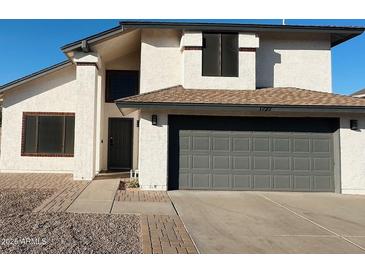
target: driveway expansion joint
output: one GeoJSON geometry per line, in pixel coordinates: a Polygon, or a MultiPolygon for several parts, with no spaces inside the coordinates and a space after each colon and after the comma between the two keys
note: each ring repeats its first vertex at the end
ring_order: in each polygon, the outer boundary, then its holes
{"type": "Polygon", "coordinates": [[[276,205],[277,206],[282,208],[290,212],[298,217],[303,219],[324,230],[332,234],[336,237],[341,239],[355,246],[363,251],[365,251],[365,248],[360,245],[355,243],[346,237],[337,233],[330,229],[310,219],[282,204],[271,199],[263,194],[259,194],[257,195],[276,205]]]}

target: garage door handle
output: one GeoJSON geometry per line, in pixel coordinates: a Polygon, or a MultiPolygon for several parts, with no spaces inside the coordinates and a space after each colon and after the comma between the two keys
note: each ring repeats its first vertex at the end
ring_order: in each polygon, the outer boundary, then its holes
{"type": "Polygon", "coordinates": [[[113,146],[114,142],[113,143],[113,138],[111,136],[109,142],[110,146],[113,146]]]}

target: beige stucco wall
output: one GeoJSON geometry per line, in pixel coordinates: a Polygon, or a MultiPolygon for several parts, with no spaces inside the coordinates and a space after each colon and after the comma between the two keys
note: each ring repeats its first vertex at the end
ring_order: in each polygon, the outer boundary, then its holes
{"type": "Polygon", "coordinates": [[[365,194],[365,117],[357,116],[348,116],[341,118],[340,124],[341,124],[340,132],[341,156],[341,171],[342,193],[355,194],[365,194]],[[359,130],[355,131],[350,129],[350,119],[358,119],[359,130]]]}
{"type": "Polygon", "coordinates": [[[141,50],[140,89],[140,93],[143,93],[163,88],[165,88],[181,84],[182,71],[181,62],[180,40],[181,36],[180,32],[175,30],[155,29],[143,29],[141,35],[141,50]]]}
{"type": "Polygon", "coordinates": [[[332,92],[331,67],[331,62],[330,39],[328,34],[297,34],[273,33],[271,34],[260,34],[260,46],[257,50],[257,67],[256,71],[257,87],[294,87],[314,90],[332,92]]]}
{"type": "Polygon", "coordinates": [[[168,136],[167,113],[158,113],[158,125],[156,126],[152,125],[151,120],[152,112],[141,112],[140,121],[139,150],[139,183],[142,189],[155,190],[167,190],[167,154],[168,136]]]}
{"type": "Polygon", "coordinates": [[[74,168],[74,158],[66,157],[37,157],[21,156],[21,148],[22,116],[23,112],[76,112],[76,74],[74,66],[70,66],[15,88],[6,92],[4,99],[3,110],[2,139],[1,141],[0,172],[63,172],[72,173],[74,168]]]}

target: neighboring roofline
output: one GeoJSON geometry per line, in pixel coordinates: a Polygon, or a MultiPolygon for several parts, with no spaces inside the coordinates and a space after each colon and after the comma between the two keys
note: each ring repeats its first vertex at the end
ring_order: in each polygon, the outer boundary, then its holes
{"type": "Polygon", "coordinates": [[[241,110],[250,111],[273,112],[309,112],[344,113],[365,113],[365,107],[357,106],[339,106],[317,105],[284,105],[262,104],[227,104],[213,103],[214,104],[205,103],[145,103],[122,101],[115,101],[115,102],[119,109],[123,108],[136,109],[157,109],[180,110],[205,110],[224,111],[243,111],[241,110]]]}
{"type": "Polygon", "coordinates": [[[0,94],[7,90],[12,88],[30,81],[56,71],[64,68],[72,64],[71,60],[66,60],[51,66],[38,71],[18,79],[10,82],[1,86],[0,87],[0,94]]]}
{"type": "Polygon", "coordinates": [[[195,23],[173,22],[159,22],[137,21],[120,21],[120,25],[116,27],[109,29],[62,46],[61,49],[64,53],[81,48],[83,41],[89,44],[98,42],[118,35],[122,32],[126,32],[127,29],[154,28],[169,28],[191,30],[198,30],[202,31],[207,30],[230,31],[260,31],[271,32],[275,31],[298,32],[296,31],[305,32],[315,32],[345,34],[349,34],[345,37],[331,42],[331,46],[333,47],[359,35],[365,31],[365,27],[316,26],[290,25],[280,25],[258,24],[243,24],[221,23],[195,23]]]}
{"type": "Polygon", "coordinates": [[[362,95],[363,96],[365,96],[365,89],[361,89],[363,90],[360,90],[356,92],[351,94],[350,96],[354,96],[354,97],[362,95]]]}

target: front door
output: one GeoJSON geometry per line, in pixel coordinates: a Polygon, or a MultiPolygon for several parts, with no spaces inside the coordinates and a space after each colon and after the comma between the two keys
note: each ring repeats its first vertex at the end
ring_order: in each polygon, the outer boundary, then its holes
{"type": "Polygon", "coordinates": [[[108,170],[129,170],[132,168],[133,134],[133,119],[125,118],[109,118],[108,149],[108,170]]]}

